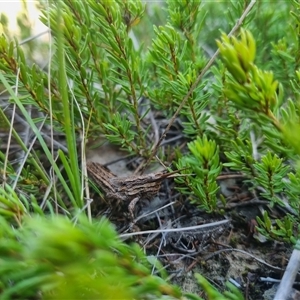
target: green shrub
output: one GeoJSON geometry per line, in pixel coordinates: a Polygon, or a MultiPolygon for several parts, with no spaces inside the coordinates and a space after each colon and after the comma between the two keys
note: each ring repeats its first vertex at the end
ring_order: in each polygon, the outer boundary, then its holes
{"type": "MultiPolygon", "coordinates": [[[[2,299],[39,297],[48,298],[113,298],[134,299],[183,297],[183,292],[169,284],[162,272],[157,276],[151,276],[146,257],[136,245],[127,245],[120,240],[110,224],[104,219],[92,221],[88,190],[80,162],[84,161],[87,141],[101,136],[129,153],[143,159],[142,169],[156,157],[168,163],[174,159],[172,147],[162,147],[162,142],[176,120],[181,125],[184,140],[189,142],[188,149],[176,149],[176,166],[184,176],[176,181],[177,188],[202,210],[211,213],[223,214],[226,208],[226,198],[219,195],[218,176],[222,169],[241,172],[252,190],[260,189],[260,196],[271,204],[287,207],[290,213],[280,219],[272,221],[266,212],[258,220],[258,230],[268,238],[296,243],[300,231],[293,224],[299,222],[299,170],[297,163],[299,156],[299,90],[300,80],[299,61],[300,7],[298,2],[277,1],[275,8],[267,2],[230,1],[214,3],[210,2],[171,0],[161,3],[163,8],[136,0],[122,1],[49,1],[49,8],[43,1],[42,21],[50,27],[54,43],[50,43],[48,72],[28,60],[28,52],[15,40],[4,34],[0,37],[0,71],[1,88],[10,96],[0,107],[1,127],[11,129],[10,134],[22,153],[23,160],[16,168],[8,152],[0,151],[0,164],[3,186],[0,190],[1,238],[0,271],[2,299]],[[23,140],[20,132],[14,128],[14,120],[7,115],[6,104],[23,117],[39,144],[38,150],[23,140]],[[39,127],[43,122],[56,132],[63,133],[66,139],[66,146],[54,152],[52,131],[50,147],[39,127]],[[156,137],[156,126],[148,120],[155,111],[169,122],[156,137]],[[42,115],[32,116],[29,112],[32,107],[42,115]],[[71,219],[79,216],[76,226],[71,219]]],[[[224,299],[200,277],[199,281],[210,299],[224,299]]],[[[241,295],[230,287],[231,292],[223,293],[229,299],[240,299],[241,295]]],[[[185,295],[191,299],[200,299],[195,295],[185,295]]],[[[3,25],[8,21],[1,16],[3,25]]]]}

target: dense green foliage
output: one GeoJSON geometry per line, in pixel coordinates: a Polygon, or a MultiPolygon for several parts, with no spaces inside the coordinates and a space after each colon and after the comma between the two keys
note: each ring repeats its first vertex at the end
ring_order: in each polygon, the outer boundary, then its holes
{"type": "MultiPolygon", "coordinates": [[[[300,80],[300,4],[296,1],[258,2],[243,16],[249,1],[211,2],[171,0],[156,5],[135,0],[93,1],[51,1],[48,8],[43,1],[42,21],[50,26],[54,43],[50,45],[48,72],[27,58],[30,52],[8,36],[8,31],[0,37],[0,71],[1,89],[9,95],[9,100],[0,103],[0,125],[8,130],[22,153],[22,162],[16,165],[6,151],[0,151],[0,170],[3,177],[0,193],[1,234],[0,259],[0,290],[4,299],[39,297],[54,299],[66,297],[87,298],[110,298],[137,299],[180,298],[185,294],[168,283],[165,275],[158,270],[160,277],[151,275],[146,257],[136,245],[129,246],[120,241],[110,224],[104,220],[92,221],[84,172],[79,163],[85,156],[86,142],[100,135],[129,153],[149,162],[156,154],[164,162],[171,163],[170,149],[160,146],[162,139],[155,138],[155,127],[150,116],[154,111],[170,122],[178,121],[182,127],[182,133],[189,142],[187,150],[176,149],[176,167],[187,176],[176,180],[177,188],[201,209],[211,213],[223,214],[226,207],[226,197],[219,196],[218,177],[222,170],[237,171],[242,173],[251,190],[260,189],[259,197],[270,202],[270,207],[277,205],[288,208],[289,212],[283,219],[271,220],[267,210],[258,220],[260,233],[271,239],[295,243],[299,236],[299,219],[300,173],[298,165],[300,150],[300,114],[299,110],[300,80]],[[20,132],[13,127],[14,121],[6,112],[8,102],[26,121],[34,135],[33,141],[25,142],[20,132]],[[66,148],[56,152],[48,144],[39,127],[44,123],[66,137],[66,148]],[[221,53],[210,68],[207,63],[218,48],[221,53]],[[238,24],[232,36],[227,35],[242,15],[244,24],[238,24]],[[30,106],[43,114],[34,117],[28,112],[30,106]],[[37,138],[40,146],[38,152],[32,148],[37,138]],[[48,173],[45,160],[52,167],[48,173]],[[88,214],[89,220],[77,216],[88,214]],[[81,147],[77,147],[78,138],[82,141],[81,147]]],[[[208,293],[208,298],[223,297],[199,277],[199,282],[208,293]]],[[[225,292],[224,299],[239,299],[243,296],[230,286],[231,292],[225,292]]],[[[191,299],[201,299],[195,295],[185,295],[191,299]]]]}
{"type": "Polygon", "coordinates": [[[120,241],[110,223],[105,219],[92,223],[81,217],[76,227],[67,219],[61,217],[47,218],[36,217],[24,220],[22,228],[16,231],[9,227],[5,221],[1,218],[1,270],[0,274],[1,282],[1,299],[14,299],[18,298],[27,299],[42,292],[45,299],[105,299],[133,299],[138,297],[145,298],[148,293],[159,298],[161,294],[166,293],[175,298],[179,298],[181,293],[178,289],[169,285],[159,277],[151,276],[149,265],[140,248],[135,245],[129,246],[120,241]]]}

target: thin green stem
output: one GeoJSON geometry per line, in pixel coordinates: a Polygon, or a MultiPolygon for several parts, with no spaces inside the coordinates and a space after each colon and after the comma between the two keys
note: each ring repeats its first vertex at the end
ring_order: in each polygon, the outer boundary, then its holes
{"type": "Polygon", "coordinates": [[[78,159],[76,148],[76,144],[74,126],[74,118],[73,113],[71,117],[71,110],[73,109],[73,105],[70,105],[68,91],[67,86],[66,66],[65,61],[64,40],[63,31],[64,27],[63,20],[60,7],[62,6],[60,0],[57,5],[58,5],[58,16],[57,16],[59,27],[62,29],[58,31],[57,42],[58,65],[60,66],[59,71],[59,89],[61,96],[63,108],[63,113],[65,120],[65,124],[64,128],[66,136],[67,145],[69,153],[70,163],[71,168],[73,176],[73,180],[71,180],[74,197],[78,206],[81,207],[84,205],[80,195],[81,195],[80,188],[81,187],[80,180],[79,170],[78,159]]]}

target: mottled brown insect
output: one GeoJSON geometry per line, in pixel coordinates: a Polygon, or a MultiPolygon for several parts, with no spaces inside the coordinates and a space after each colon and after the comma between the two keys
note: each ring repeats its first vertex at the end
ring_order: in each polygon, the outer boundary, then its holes
{"type": "Polygon", "coordinates": [[[159,191],[162,180],[178,172],[178,171],[166,173],[168,172],[151,173],[146,175],[132,176],[121,178],[112,173],[99,163],[92,162],[88,162],[87,165],[88,174],[95,183],[105,194],[107,198],[113,200],[129,202],[129,211],[133,216],[133,211],[135,204],[139,199],[144,198],[150,199],[154,197],[159,191]]]}

